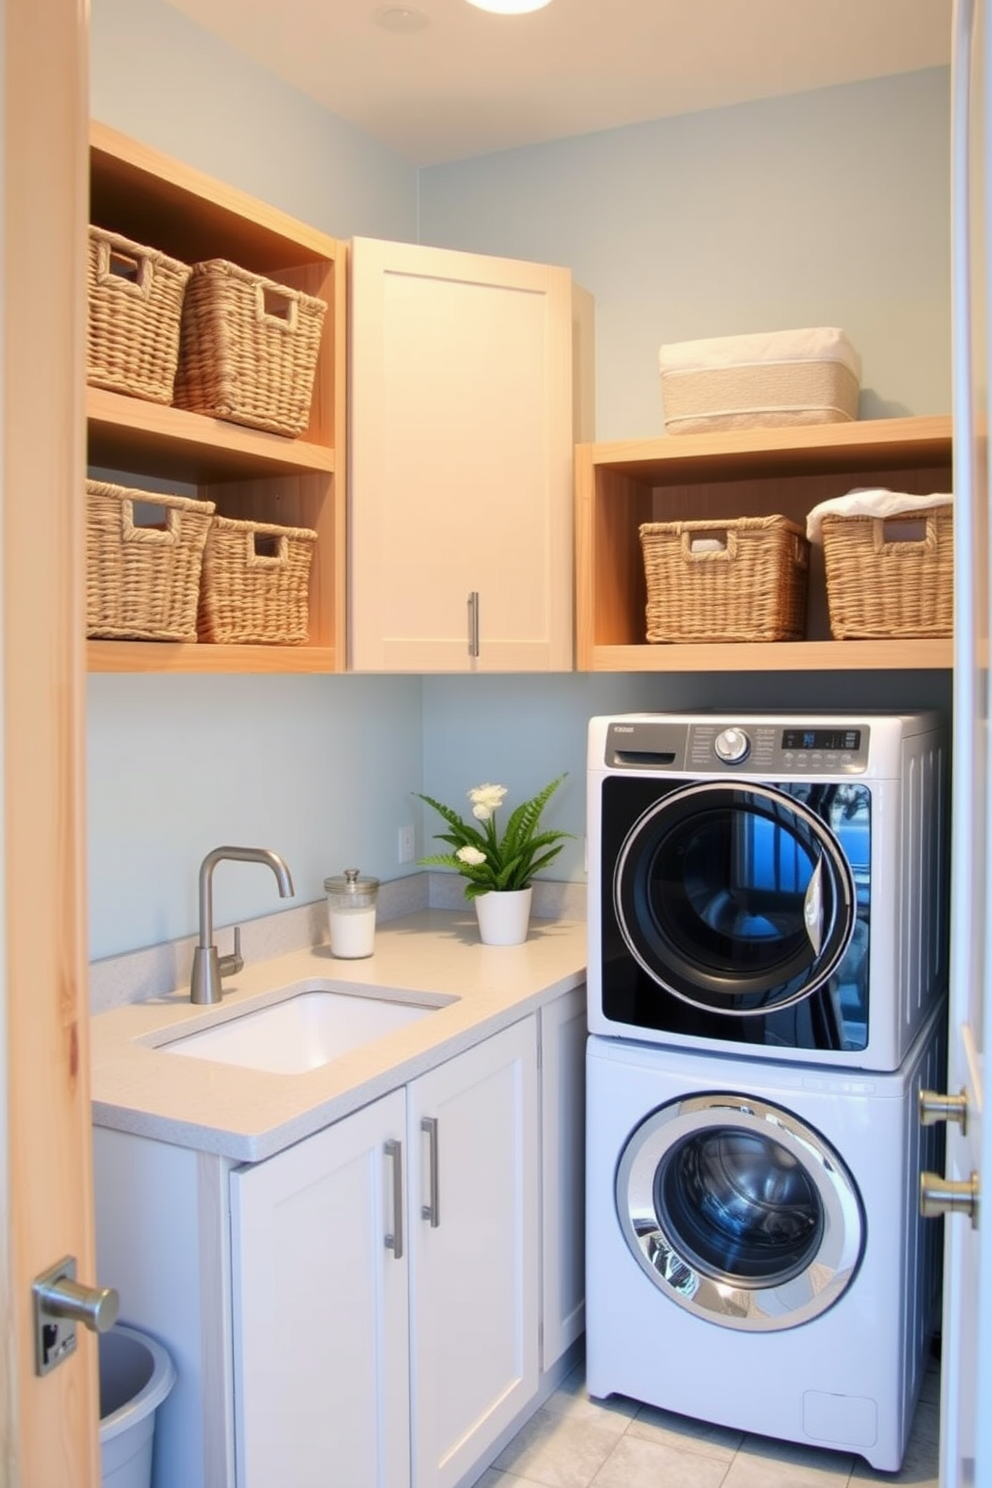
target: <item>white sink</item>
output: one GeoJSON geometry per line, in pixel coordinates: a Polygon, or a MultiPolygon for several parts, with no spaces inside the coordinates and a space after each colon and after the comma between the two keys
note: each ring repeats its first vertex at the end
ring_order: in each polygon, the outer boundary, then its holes
{"type": "Polygon", "coordinates": [[[438,1009],[439,1002],[424,1003],[321,989],[307,989],[253,1011],[247,1011],[208,1028],[159,1045],[164,1052],[276,1073],[295,1074],[318,1068],[348,1052],[421,1019],[438,1009]]]}

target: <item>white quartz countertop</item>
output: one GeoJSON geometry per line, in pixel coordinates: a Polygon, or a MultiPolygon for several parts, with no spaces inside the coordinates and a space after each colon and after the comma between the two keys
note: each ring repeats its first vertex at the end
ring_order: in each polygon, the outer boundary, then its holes
{"type": "Polygon", "coordinates": [[[481,944],[473,913],[427,910],[379,926],[372,958],[337,960],[324,945],[249,964],[236,976],[225,979],[223,1003],[208,1008],[191,1005],[187,986],[167,995],[121,1006],[94,1016],[90,1024],[93,1119],[96,1124],[243,1161],[260,1160],[405,1083],[585,981],[586,927],[584,922],[534,918],[525,944],[500,948],[481,944]],[[160,1045],[275,1001],[280,988],[316,980],[326,989],[422,995],[423,1001],[443,1004],[422,1019],[302,1074],[271,1073],[169,1053],[160,1045]]]}

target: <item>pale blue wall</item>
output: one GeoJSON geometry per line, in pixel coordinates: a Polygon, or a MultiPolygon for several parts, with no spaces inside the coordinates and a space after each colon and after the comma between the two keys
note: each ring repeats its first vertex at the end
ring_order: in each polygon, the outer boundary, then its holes
{"type": "Polygon", "coordinates": [[[335,237],[368,236],[409,239],[417,233],[417,171],[353,126],[334,116],[197,25],[162,0],[91,0],[90,109],[92,117],[244,190],[335,237]]]}
{"type": "MultiPolygon", "coordinates": [[[[796,323],[842,324],[854,338],[887,411],[919,413],[947,409],[947,74],[936,72],[618,130],[417,173],[355,129],[331,116],[158,0],[92,0],[92,111],[94,116],[339,236],[366,235],[430,241],[567,263],[597,296],[599,437],[643,436],[657,431],[656,357],[660,340],[796,323]]],[[[553,824],[576,833],[555,873],[582,879],[585,720],[592,714],[645,706],[950,706],[948,675],[908,675],[466,678],[92,676],[88,696],[90,954],[99,957],[194,931],[197,869],[204,852],[224,840],[263,843],[286,853],[302,900],[320,897],[322,876],[353,862],[381,878],[397,877],[396,830],[405,820],[419,822],[418,852],[428,850],[437,819],[411,810],[417,788],[457,805],[467,787],[494,778],[520,799],[565,769],[570,775],[553,811],[553,824]]],[[[217,923],[264,914],[279,903],[265,870],[234,866],[216,876],[217,923]]]]}
{"type": "Polygon", "coordinates": [[[568,265],[596,301],[597,439],[638,438],[662,432],[657,353],[662,342],[808,326],[841,326],[863,356],[862,418],[947,412],[950,408],[948,71],[931,70],[632,126],[423,170],[420,188],[421,239],[432,244],[568,265]]]}

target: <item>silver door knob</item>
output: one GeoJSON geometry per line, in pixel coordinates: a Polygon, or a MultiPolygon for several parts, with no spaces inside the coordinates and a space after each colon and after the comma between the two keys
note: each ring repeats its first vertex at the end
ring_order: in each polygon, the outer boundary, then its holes
{"type": "Polygon", "coordinates": [[[919,1117],[921,1124],[925,1127],[944,1122],[959,1124],[963,1135],[967,1130],[968,1096],[963,1088],[957,1095],[947,1094],[931,1090],[921,1090],[919,1094],[919,1117]]]}
{"type": "Polygon", "coordinates": [[[940,1217],[946,1214],[964,1213],[970,1217],[973,1229],[978,1227],[979,1191],[979,1175],[973,1172],[967,1180],[950,1180],[931,1172],[922,1172],[920,1182],[920,1212],[924,1218],[940,1217]]]}
{"type": "Polygon", "coordinates": [[[114,1326],[119,1312],[119,1296],[114,1288],[85,1286],[76,1281],[76,1259],[68,1256],[34,1280],[32,1285],[35,1343],[35,1373],[43,1377],[76,1350],[76,1323],[81,1323],[93,1331],[102,1333],[114,1326]]]}

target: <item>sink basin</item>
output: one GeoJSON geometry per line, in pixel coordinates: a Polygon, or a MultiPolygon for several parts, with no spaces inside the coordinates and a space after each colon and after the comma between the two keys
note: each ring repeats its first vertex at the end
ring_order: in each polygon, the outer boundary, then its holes
{"type": "Polygon", "coordinates": [[[415,1023],[438,1009],[438,1003],[427,1004],[334,991],[309,989],[253,1011],[247,1011],[218,1024],[158,1046],[172,1054],[277,1073],[295,1074],[318,1068],[351,1051],[396,1030],[415,1023]]]}

